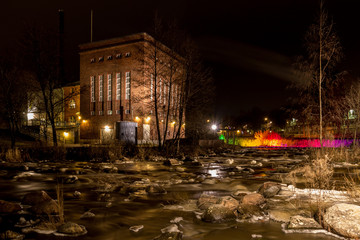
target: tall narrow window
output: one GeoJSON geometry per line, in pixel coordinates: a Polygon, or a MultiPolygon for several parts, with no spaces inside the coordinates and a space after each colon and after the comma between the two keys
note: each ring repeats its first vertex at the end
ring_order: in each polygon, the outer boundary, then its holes
{"type": "Polygon", "coordinates": [[[95,102],[95,76],[91,76],[90,79],[90,88],[91,102],[95,102]]]}
{"type": "Polygon", "coordinates": [[[108,74],[107,77],[108,77],[107,82],[107,99],[108,101],[112,101],[112,74],[108,74]]]}
{"type": "Polygon", "coordinates": [[[104,84],[103,79],[103,75],[99,75],[99,102],[103,102],[103,88],[104,84]]]}
{"type": "Polygon", "coordinates": [[[159,84],[159,101],[161,104],[162,100],[162,80],[160,77],[159,84]]]}
{"type": "Polygon", "coordinates": [[[164,99],[164,104],[166,104],[166,97],[167,93],[165,92],[167,91],[166,88],[167,90],[166,83],[164,80],[164,95],[163,93],[164,99]]]}
{"type": "Polygon", "coordinates": [[[130,72],[126,72],[125,79],[125,99],[128,100],[130,99],[131,85],[131,81],[130,72]]]}
{"type": "Polygon", "coordinates": [[[120,73],[116,73],[116,100],[120,100],[121,98],[121,77],[120,73]]]}
{"type": "Polygon", "coordinates": [[[153,100],[153,83],[154,85],[153,80],[153,76],[151,73],[150,82],[150,100],[153,100]]]}

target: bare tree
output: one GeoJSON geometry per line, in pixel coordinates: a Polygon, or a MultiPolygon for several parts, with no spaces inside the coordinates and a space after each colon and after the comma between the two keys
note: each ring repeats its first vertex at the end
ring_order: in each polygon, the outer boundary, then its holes
{"type": "Polygon", "coordinates": [[[16,133],[18,132],[21,125],[21,121],[23,120],[23,113],[26,108],[27,103],[26,94],[24,94],[24,81],[23,74],[16,65],[13,60],[7,57],[0,59],[0,86],[1,84],[0,93],[0,99],[2,114],[6,119],[8,123],[10,131],[11,143],[11,148],[14,148],[16,143],[16,133]]]}
{"type": "Polygon", "coordinates": [[[60,64],[58,46],[58,37],[57,33],[51,31],[35,25],[32,25],[27,27],[22,40],[20,43],[23,55],[23,63],[24,67],[29,73],[27,77],[30,84],[28,90],[36,104],[37,111],[45,114],[44,121],[43,120],[45,134],[46,133],[48,124],[51,127],[53,143],[56,147],[58,143],[58,139],[56,131],[56,121],[60,121],[59,117],[63,110],[63,106],[65,102],[70,100],[74,96],[80,94],[80,92],[74,92],[67,96],[64,96],[60,79],[61,75],[59,69],[60,64]]]}
{"type": "Polygon", "coordinates": [[[299,58],[297,65],[299,71],[302,75],[303,82],[298,85],[302,90],[302,100],[305,106],[303,113],[307,116],[307,120],[314,118],[314,114],[319,116],[319,135],[321,147],[322,149],[323,135],[324,111],[330,102],[332,91],[338,84],[339,76],[334,74],[334,68],[340,60],[342,56],[342,48],[340,44],[339,39],[334,29],[334,23],[329,18],[324,6],[323,0],[320,3],[320,10],[317,22],[311,25],[305,37],[305,41],[307,53],[306,58],[299,58]]]}

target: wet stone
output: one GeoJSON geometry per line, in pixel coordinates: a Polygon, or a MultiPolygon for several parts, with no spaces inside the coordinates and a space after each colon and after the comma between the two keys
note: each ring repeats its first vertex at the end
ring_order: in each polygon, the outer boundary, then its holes
{"type": "Polygon", "coordinates": [[[69,175],[71,176],[67,176],[64,180],[64,183],[67,184],[73,184],[77,182],[78,181],[78,177],[74,175],[69,175]]]}
{"type": "Polygon", "coordinates": [[[57,203],[55,200],[52,200],[43,202],[37,204],[31,208],[30,207],[30,211],[37,215],[58,215],[59,213],[59,208],[57,203]]]}
{"type": "Polygon", "coordinates": [[[258,206],[266,202],[265,201],[265,200],[261,194],[257,193],[250,193],[252,194],[248,194],[243,197],[242,202],[243,205],[256,205],[258,206]]]}
{"type": "Polygon", "coordinates": [[[20,211],[22,209],[20,205],[16,203],[9,202],[2,200],[0,200],[0,213],[14,213],[20,211]]]}
{"type": "Polygon", "coordinates": [[[292,216],[288,225],[288,229],[322,229],[321,225],[312,218],[308,218],[298,215],[294,216],[292,216]]]}
{"type": "Polygon", "coordinates": [[[80,219],[93,218],[96,216],[95,214],[89,211],[85,212],[80,218],[80,219]]]}
{"type": "Polygon", "coordinates": [[[24,239],[25,236],[16,232],[10,231],[12,230],[9,230],[5,231],[6,232],[0,234],[0,239],[3,240],[20,240],[24,239]]]}
{"type": "Polygon", "coordinates": [[[265,198],[269,198],[273,197],[279,193],[281,189],[281,185],[279,183],[273,182],[266,182],[258,189],[258,193],[262,194],[265,198]]]}
{"type": "Polygon", "coordinates": [[[43,202],[52,200],[52,198],[44,191],[35,191],[37,192],[32,192],[27,194],[23,197],[22,204],[25,205],[35,205],[40,203],[43,202]]]}
{"type": "Polygon", "coordinates": [[[132,226],[128,229],[133,232],[138,232],[145,227],[143,226],[145,225],[135,225],[137,226],[132,226]]]}
{"type": "Polygon", "coordinates": [[[218,204],[214,204],[212,205],[206,209],[205,213],[203,214],[201,219],[206,222],[219,223],[228,221],[233,220],[237,217],[236,216],[232,210],[227,207],[222,206],[224,205],[218,204]]]}
{"type": "Polygon", "coordinates": [[[60,233],[68,234],[73,235],[82,235],[82,234],[86,233],[86,231],[85,227],[72,222],[67,222],[59,227],[57,231],[60,233]]]}

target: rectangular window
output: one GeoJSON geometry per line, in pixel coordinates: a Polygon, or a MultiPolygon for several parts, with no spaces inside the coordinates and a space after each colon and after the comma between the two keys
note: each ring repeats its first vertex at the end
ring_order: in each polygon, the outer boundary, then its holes
{"type": "Polygon", "coordinates": [[[99,75],[99,102],[103,102],[103,88],[104,84],[103,79],[103,75],[99,75]]]}
{"type": "Polygon", "coordinates": [[[150,100],[153,100],[153,76],[151,73],[150,79],[151,83],[150,81],[150,100]]]}
{"type": "Polygon", "coordinates": [[[130,99],[131,89],[131,81],[130,72],[126,72],[125,81],[125,99],[128,100],[130,99]]]}
{"type": "Polygon", "coordinates": [[[166,94],[167,96],[166,91],[166,84],[164,80],[164,95],[163,93],[164,97],[164,104],[166,104],[166,94]]]}
{"type": "Polygon", "coordinates": [[[120,73],[116,73],[116,100],[120,100],[121,98],[121,75],[120,73]]]}
{"type": "Polygon", "coordinates": [[[162,80],[160,77],[159,84],[159,101],[161,104],[162,100],[162,80]]]}
{"type": "Polygon", "coordinates": [[[108,88],[107,95],[107,99],[108,101],[112,101],[112,74],[108,74],[107,77],[108,77],[107,82],[107,90],[108,88]]]}
{"type": "Polygon", "coordinates": [[[95,102],[95,76],[91,76],[90,79],[90,90],[91,102],[95,102]]]}

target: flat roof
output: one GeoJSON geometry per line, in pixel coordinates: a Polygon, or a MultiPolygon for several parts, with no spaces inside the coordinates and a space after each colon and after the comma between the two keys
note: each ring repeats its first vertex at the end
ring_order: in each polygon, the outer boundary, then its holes
{"type": "Polygon", "coordinates": [[[93,42],[86,43],[82,44],[79,45],[80,52],[90,51],[91,50],[105,48],[126,44],[138,42],[143,41],[149,41],[154,40],[154,38],[148,34],[144,32],[140,33],[138,33],[121,37],[104,40],[93,42]]]}

